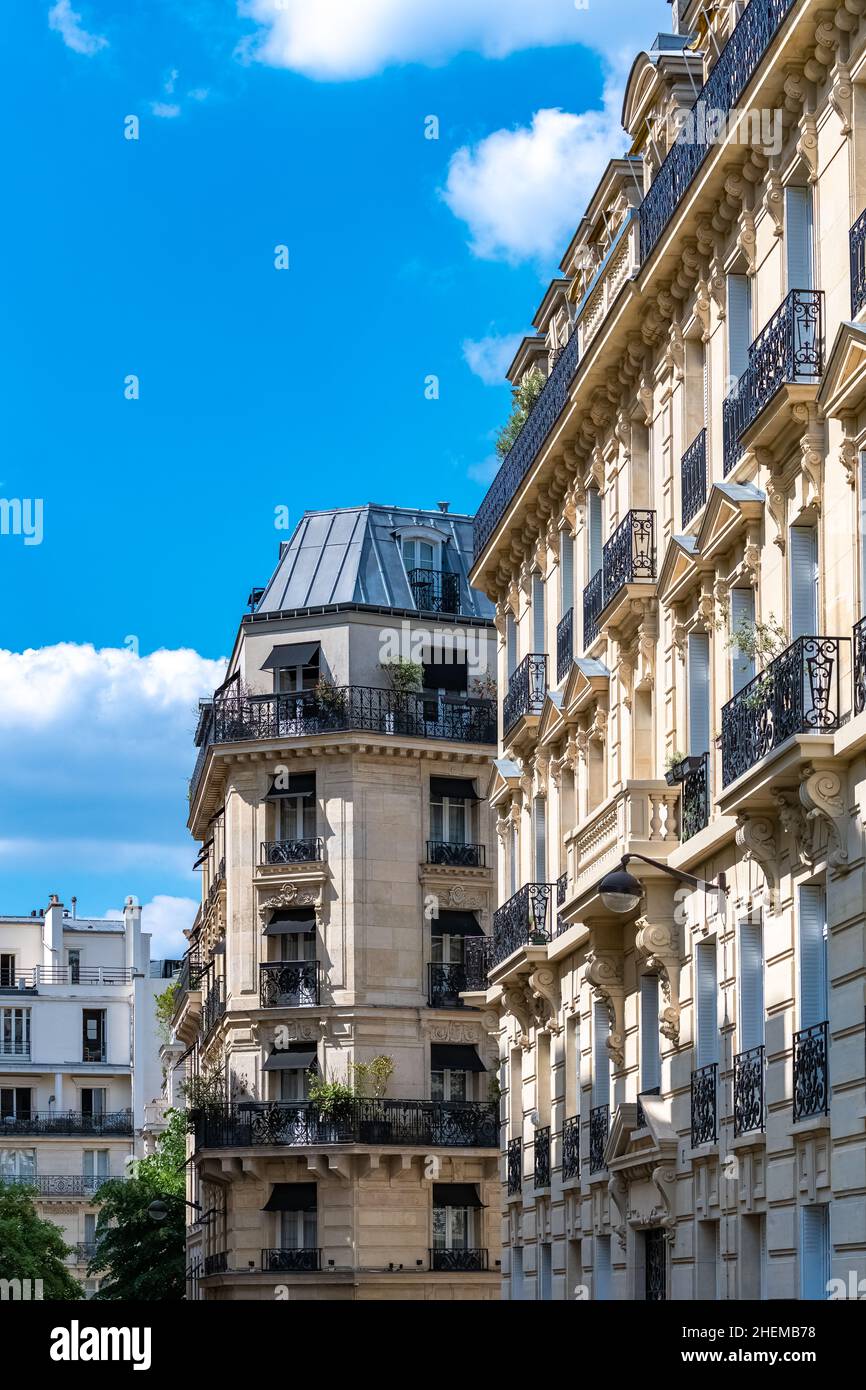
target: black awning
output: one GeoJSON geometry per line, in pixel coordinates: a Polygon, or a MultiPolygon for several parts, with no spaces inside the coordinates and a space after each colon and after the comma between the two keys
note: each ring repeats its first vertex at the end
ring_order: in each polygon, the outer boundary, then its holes
{"type": "Polygon", "coordinates": [[[480,1201],[476,1185],[464,1183],[433,1183],[433,1207],[447,1207],[470,1208],[482,1209],[484,1204],[480,1201]]]}
{"type": "Polygon", "coordinates": [[[468,1044],[435,1044],[431,1045],[431,1070],[456,1070],[474,1072],[485,1072],[486,1068],[481,1060],[475,1047],[468,1044]]]}
{"type": "Polygon", "coordinates": [[[461,692],[467,688],[467,664],[465,658],[460,661],[437,664],[424,664],[424,684],[425,688],[432,691],[461,692]]]}
{"type": "Polygon", "coordinates": [[[446,797],[453,799],[461,799],[475,801],[479,800],[474,781],[468,779],[453,777],[430,777],[430,792],[431,798],[446,797]]]}
{"type": "Polygon", "coordinates": [[[292,1212],[317,1210],[317,1183],[278,1183],[273,1185],[269,1199],[262,1211],[287,1211],[292,1212]]]}
{"type": "Polygon", "coordinates": [[[274,777],[271,787],[266,795],[266,800],[275,800],[287,797],[302,796],[306,798],[314,797],[316,790],[316,776],[314,772],[308,773],[278,774],[274,777]]]}
{"type": "Polygon", "coordinates": [[[315,932],[316,926],[315,912],[310,908],[287,909],[282,908],[273,910],[270,919],[262,934],[267,935],[311,934],[315,932]]]}
{"type": "Polygon", "coordinates": [[[317,661],[321,643],[312,642],[278,646],[274,647],[262,666],[262,670],[310,665],[317,661]]]}
{"type": "Polygon", "coordinates": [[[438,917],[431,919],[431,935],[454,935],[475,936],[484,934],[473,912],[466,911],[440,910],[438,917]]]}
{"type": "Polygon", "coordinates": [[[316,1051],[273,1050],[263,1065],[263,1071],[300,1070],[306,1070],[318,1060],[316,1051]]]}

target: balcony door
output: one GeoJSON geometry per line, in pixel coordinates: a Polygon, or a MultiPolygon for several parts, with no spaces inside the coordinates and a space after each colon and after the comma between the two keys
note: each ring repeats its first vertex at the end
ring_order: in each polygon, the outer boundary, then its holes
{"type": "Polygon", "coordinates": [[[701,757],[709,751],[710,741],[710,646],[709,635],[705,632],[696,632],[689,635],[688,641],[689,749],[690,755],[701,757]]]}
{"type": "Polygon", "coordinates": [[[104,1009],[86,1010],[82,1010],[83,1058],[84,1062],[104,1062],[106,1058],[106,1015],[104,1009]]]}
{"type": "Polygon", "coordinates": [[[281,1211],[280,1216],[280,1248],[287,1250],[315,1250],[317,1246],[317,1209],[313,1207],[300,1211],[281,1211]]]}
{"type": "MultiPolygon", "coordinates": [[[[743,638],[754,629],[755,619],[755,594],[752,588],[733,588],[730,594],[730,628],[732,639],[740,633],[743,638]]],[[[735,641],[731,644],[731,669],[732,695],[736,695],[754,679],[756,673],[754,657],[742,651],[735,641]]]]}
{"type": "Polygon", "coordinates": [[[813,526],[792,526],[790,530],[790,590],[791,640],[806,636],[816,636],[819,631],[819,574],[817,532],[813,526]]]}
{"type": "Polygon", "coordinates": [[[30,1055],[31,1023],[31,1010],[27,1008],[4,1007],[0,1009],[0,1056],[11,1056],[29,1059],[30,1055]]]}
{"type": "Polygon", "coordinates": [[[36,1149],[24,1149],[4,1148],[0,1147],[0,1182],[8,1184],[32,1182],[36,1176],[36,1149]]]}
{"type": "Polygon", "coordinates": [[[7,988],[14,988],[16,984],[16,970],[15,955],[12,953],[0,953],[0,987],[7,988]]]}
{"type": "Polygon", "coordinates": [[[478,1249],[480,1244],[480,1213],[481,1207],[476,1185],[459,1183],[435,1183],[433,1191],[432,1224],[432,1246],[434,1251],[444,1251],[463,1252],[478,1249]]]}
{"type": "Polygon", "coordinates": [[[828,1020],[827,924],[824,886],[811,884],[801,886],[799,892],[799,1029],[812,1028],[828,1020]]]}
{"type": "Polygon", "coordinates": [[[797,290],[811,290],[814,285],[814,261],[812,192],[810,187],[788,186],[785,190],[785,242],[788,291],[797,290]]]}
{"type": "Polygon", "coordinates": [[[9,1121],[11,1123],[17,1120],[28,1120],[32,1112],[32,1088],[13,1087],[0,1089],[0,1132],[2,1132],[2,1122],[9,1121]]]}
{"type": "Polygon", "coordinates": [[[746,371],[749,361],[749,350],[752,340],[752,298],[751,281],[748,274],[730,274],[727,279],[728,359],[728,373],[731,389],[746,371]]]}
{"type": "Polygon", "coordinates": [[[278,809],[277,819],[278,839],[282,843],[304,841],[315,839],[316,829],[316,809],[315,792],[281,797],[277,803],[278,809]]]}
{"type": "Polygon", "coordinates": [[[81,1089],[81,1114],[94,1119],[102,1118],[106,1112],[106,1089],[102,1087],[86,1087],[81,1089]]]}
{"type": "Polygon", "coordinates": [[[108,1180],[110,1173],[110,1162],[109,1149],[85,1149],[82,1156],[83,1160],[83,1173],[85,1190],[89,1192],[95,1191],[104,1182],[108,1180]]]}
{"type": "Polygon", "coordinates": [[[696,1062],[698,1071],[719,1061],[719,1054],[717,948],[715,938],[697,943],[695,950],[695,970],[696,978],[695,991],[697,1010],[697,1035],[696,1062]]]}

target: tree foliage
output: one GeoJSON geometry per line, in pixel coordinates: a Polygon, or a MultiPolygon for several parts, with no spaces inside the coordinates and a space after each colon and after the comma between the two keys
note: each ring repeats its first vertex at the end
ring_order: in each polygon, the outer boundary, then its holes
{"type": "Polygon", "coordinates": [[[0,1280],[41,1281],[44,1300],[77,1300],[83,1297],[82,1286],[64,1265],[64,1257],[70,1250],[57,1226],[39,1216],[31,1190],[24,1185],[0,1186],[0,1280]]]}
{"type": "Polygon", "coordinates": [[[513,391],[513,407],[508,420],[497,436],[496,449],[500,457],[504,458],[512,447],[524,425],[545,384],[545,378],[539,369],[533,368],[513,391]]]}

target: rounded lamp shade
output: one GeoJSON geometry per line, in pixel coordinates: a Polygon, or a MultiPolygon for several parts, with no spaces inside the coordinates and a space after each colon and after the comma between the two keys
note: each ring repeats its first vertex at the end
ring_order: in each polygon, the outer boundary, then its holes
{"type": "Polygon", "coordinates": [[[622,914],[633,911],[638,907],[643,895],[643,885],[624,868],[620,868],[605,876],[599,886],[599,892],[604,906],[611,912],[622,914]]]}

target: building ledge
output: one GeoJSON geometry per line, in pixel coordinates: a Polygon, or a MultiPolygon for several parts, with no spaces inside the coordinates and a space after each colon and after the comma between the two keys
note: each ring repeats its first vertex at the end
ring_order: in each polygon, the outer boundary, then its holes
{"type": "Polygon", "coordinates": [[[798,786],[803,765],[814,760],[827,759],[833,757],[836,734],[795,734],[767,754],[751,768],[726,786],[716,798],[716,804],[724,816],[759,810],[770,810],[775,808],[774,796],[777,791],[798,786]]]}
{"type": "Polygon", "coordinates": [[[766,1148],[767,1141],[765,1129],[746,1132],[733,1138],[728,1146],[735,1151],[746,1151],[754,1149],[766,1148]]]}
{"type": "Polygon", "coordinates": [[[803,1137],[828,1133],[831,1127],[829,1114],[821,1114],[807,1117],[790,1125],[788,1132],[792,1138],[803,1137]]]}

